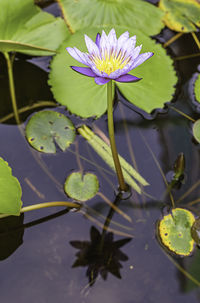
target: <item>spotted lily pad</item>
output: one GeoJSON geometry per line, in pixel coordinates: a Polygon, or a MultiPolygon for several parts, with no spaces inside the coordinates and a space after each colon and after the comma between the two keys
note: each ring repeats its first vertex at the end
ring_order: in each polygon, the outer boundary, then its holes
{"type": "Polygon", "coordinates": [[[52,15],[45,12],[35,5],[33,0],[0,0],[0,51],[5,52],[15,51],[25,53],[32,55],[49,55],[54,54],[59,45],[68,34],[64,21],[60,18],[56,18],[52,15]]]}
{"type": "Polygon", "coordinates": [[[193,125],[192,131],[193,129],[193,135],[195,139],[199,144],[200,142],[200,119],[198,119],[193,125]]]}
{"type": "Polygon", "coordinates": [[[19,216],[22,205],[21,198],[22,192],[20,184],[16,177],[12,176],[12,171],[7,162],[0,158],[0,218],[5,216],[6,215],[12,215],[19,216]]]}
{"type": "Polygon", "coordinates": [[[41,111],[32,116],[28,123],[26,127],[26,137],[31,146],[37,150],[41,152],[48,153],[56,153],[56,147],[55,142],[59,146],[62,151],[65,151],[74,140],[75,138],[75,129],[71,121],[64,115],[60,113],[53,111],[41,111]]]}
{"type": "Polygon", "coordinates": [[[64,189],[68,196],[78,201],[86,201],[94,197],[98,191],[99,189],[99,183],[97,178],[96,175],[95,175],[91,173],[87,173],[83,175],[79,172],[75,172],[68,176],[68,177],[65,182],[64,189]]]}
{"type": "Polygon", "coordinates": [[[196,26],[200,27],[200,2],[197,0],[160,0],[159,5],[160,9],[164,11],[165,13],[163,20],[166,25],[166,26],[175,31],[180,32],[190,32],[197,31],[197,30],[196,26]]]}
{"type": "Polygon", "coordinates": [[[194,241],[191,235],[191,228],[195,220],[194,215],[189,211],[185,209],[180,208],[172,209],[172,213],[164,216],[163,218],[159,223],[159,234],[162,242],[170,251],[175,253],[178,255],[186,256],[190,255],[193,250],[194,246],[194,241]]]}
{"type": "MultiPolygon", "coordinates": [[[[81,64],[71,57],[66,51],[66,47],[77,47],[82,51],[87,51],[84,40],[85,33],[94,40],[98,32],[101,32],[102,28],[90,28],[77,32],[64,42],[60,48],[58,53],[51,62],[51,71],[49,77],[49,83],[53,92],[55,99],[73,113],[84,118],[94,116],[99,117],[107,110],[107,104],[106,85],[98,85],[94,83],[94,78],[83,76],[71,70],[70,66],[81,66],[81,64]]],[[[143,110],[149,113],[154,109],[163,107],[165,102],[170,101],[175,91],[175,86],[177,79],[173,66],[173,62],[162,47],[153,40],[137,30],[125,27],[115,27],[118,36],[128,30],[131,36],[137,35],[137,45],[143,44],[142,53],[150,51],[154,52],[154,56],[138,67],[131,72],[137,77],[143,78],[141,81],[133,83],[117,83],[118,87],[125,97],[132,103],[143,110]]],[[[108,34],[110,28],[106,27],[105,30],[108,34]]]]}
{"type": "Polygon", "coordinates": [[[80,0],[76,1],[68,0],[59,0],[58,4],[60,7],[65,20],[71,32],[74,33],[75,31],[85,27],[89,27],[109,25],[114,26],[118,25],[129,26],[135,29],[138,29],[148,35],[154,35],[159,33],[163,27],[162,19],[163,15],[163,12],[153,5],[142,0],[80,0]]]}

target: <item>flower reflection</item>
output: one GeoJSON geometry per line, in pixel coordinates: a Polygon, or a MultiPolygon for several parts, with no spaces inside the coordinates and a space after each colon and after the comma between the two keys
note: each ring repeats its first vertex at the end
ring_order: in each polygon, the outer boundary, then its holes
{"type": "Polygon", "coordinates": [[[103,279],[106,280],[109,272],[119,279],[121,278],[120,269],[122,266],[120,261],[127,261],[128,257],[119,249],[131,240],[131,238],[125,238],[114,242],[114,237],[112,232],[104,232],[101,234],[93,225],[90,230],[90,241],[71,241],[70,243],[74,248],[79,249],[79,252],[76,254],[77,258],[72,266],[72,267],[87,266],[86,276],[88,277],[90,286],[94,284],[99,274],[100,274],[103,279]]]}

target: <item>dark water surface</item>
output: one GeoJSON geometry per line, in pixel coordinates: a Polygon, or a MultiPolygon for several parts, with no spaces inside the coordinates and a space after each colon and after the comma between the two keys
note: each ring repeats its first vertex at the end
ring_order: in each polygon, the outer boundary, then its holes
{"type": "MultiPolygon", "coordinates": [[[[179,190],[172,191],[176,202],[200,177],[200,168],[199,146],[192,140],[191,123],[171,109],[165,110],[160,114],[154,114],[155,119],[149,116],[144,119],[140,112],[130,110],[128,102],[120,96],[120,102],[116,103],[115,114],[116,141],[120,152],[131,164],[133,152],[139,171],[152,184],[144,190],[154,198],[135,195],[117,205],[133,220],[129,222],[116,212],[110,225],[113,232],[104,237],[106,242],[100,255],[95,250],[98,241],[102,239],[102,226],[109,211],[109,207],[105,202],[101,194],[87,202],[88,209],[83,209],[83,212],[63,211],[59,208],[45,209],[28,213],[18,218],[6,218],[0,226],[0,282],[1,302],[39,303],[90,302],[130,303],[163,302],[196,303],[200,301],[199,288],[178,270],[178,266],[190,271],[193,262],[197,262],[195,267],[200,274],[200,253],[197,248],[191,258],[173,258],[165,252],[156,239],[156,221],[162,217],[163,208],[170,204],[170,198],[164,195],[166,188],[160,171],[151,153],[153,153],[165,175],[169,174],[179,153],[184,153],[186,161],[185,181],[179,190]],[[99,274],[91,287],[88,283],[88,276],[93,277],[99,269],[105,280],[99,274]],[[130,237],[130,241],[121,241],[121,247],[117,249],[113,242],[130,237]],[[77,259],[76,253],[81,250],[78,267],[71,268],[77,259]],[[105,259],[112,250],[112,257],[105,259]]],[[[20,181],[23,193],[22,200],[25,206],[41,202],[66,200],[62,185],[70,172],[80,170],[76,155],[78,149],[84,171],[96,172],[100,182],[100,192],[111,201],[115,200],[114,188],[116,187],[116,177],[82,138],[77,138],[76,142],[65,154],[59,151],[54,155],[43,155],[33,150],[28,144],[18,128],[11,120],[0,125],[0,156],[6,160],[13,169],[13,173],[20,181]]],[[[20,107],[38,100],[54,100],[47,85],[46,58],[36,60],[39,67],[27,61],[27,57],[18,55],[14,64],[18,103],[20,107]]],[[[191,79],[197,68],[199,62],[198,58],[185,60],[175,63],[180,80],[173,105],[192,116],[198,118],[191,101],[192,97],[190,93],[191,79]]],[[[9,100],[5,63],[1,56],[0,61],[0,75],[1,105],[0,118],[10,113],[9,100]]],[[[170,47],[169,53],[174,56],[180,56],[198,51],[190,35],[186,35],[170,47]]],[[[198,186],[178,205],[182,206],[199,197],[200,190],[198,186]]],[[[94,123],[107,135],[106,115],[97,121],[86,121],[90,124],[94,123]]],[[[166,29],[158,39],[166,39],[174,34],[166,29]]],[[[77,118],[71,117],[75,124],[87,123],[77,118]]],[[[199,215],[198,206],[192,209],[199,215]]],[[[58,111],[67,113],[61,106],[58,111]]],[[[29,115],[25,114],[24,119],[29,115]]],[[[200,280],[197,274],[196,279],[200,280]]]]}

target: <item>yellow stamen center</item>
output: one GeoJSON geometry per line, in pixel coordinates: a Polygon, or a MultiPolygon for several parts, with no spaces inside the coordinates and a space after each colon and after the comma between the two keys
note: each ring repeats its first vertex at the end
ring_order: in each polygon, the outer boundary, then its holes
{"type": "Polygon", "coordinates": [[[94,62],[96,67],[100,72],[104,72],[109,75],[116,70],[124,68],[129,61],[131,59],[127,58],[125,60],[124,55],[122,55],[120,51],[118,55],[113,54],[109,54],[109,56],[106,52],[102,58],[97,57],[93,57],[93,62],[94,62]]]}

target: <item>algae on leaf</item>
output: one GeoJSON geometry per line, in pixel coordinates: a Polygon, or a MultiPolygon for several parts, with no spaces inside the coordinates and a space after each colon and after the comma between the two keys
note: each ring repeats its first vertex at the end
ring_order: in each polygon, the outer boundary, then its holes
{"type": "Polygon", "coordinates": [[[165,13],[163,20],[166,25],[166,26],[175,31],[184,33],[189,32],[197,31],[197,27],[200,27],[200,2],[197,0],[160,0],[159,5],[160,9],[164,11],[165,13]]]}
{"type": "Polygon", "coordinates": [[[14,51],[32,55],[36,55],[40,56],[45,55],[53,55],[60,44],[67,36],[68,32],[64,21],[60,18],[56,18],[52,15],[43,11],[35,5],[33,0],[0,0],[0,52],[9,52],[14,51]]]}
{"type": "Polygon", "coordinates": [[[194,248],[195,243],[191,235],[191,228],[194,222],[195,222],[195,218],[193,214],[188,210],[181,208],[172,209],[172,213],[165,215],[159,223],[158,229],[161,240],[164,246],[166,246],[170,251],[175,253],[178,255],[186,256],[190,255],[194,248]]]}

